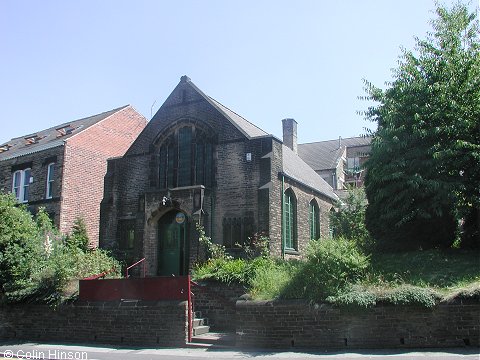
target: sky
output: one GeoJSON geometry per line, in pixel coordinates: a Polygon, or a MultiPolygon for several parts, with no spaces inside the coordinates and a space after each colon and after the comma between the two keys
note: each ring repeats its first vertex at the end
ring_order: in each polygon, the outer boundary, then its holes
{"type": "MultiPolygon", "coordinates": [[[[60,124],[130,104],[148,119],[155,113],[178,83],[182,75],[186,75],[204,92],[266,131],[282,139],[281,119],[294,118],[298,124],[298,143],[305,143],[360,135],[373,125],[356,113],[366,109],[369,104],[357,98],[364,95],[363,78],[381,88],[391,77],[391,69],[396,66],[401,47],[414,49],[414,36],[424,38],[431,28],[429,22],[434,16],[435,0],[346,0],[338,1],[316,0],[249,0],[227,1],[223,0],[133,1],[111,0],[53,1],[0,0],[0,146],[12,138],[30,134],[60,124]]],[[[475,2],[468,5],[474,11],[479,3],[475,2]]],[[[455,1],[443,0],[442,4],[449,6],[455,1]]]]}

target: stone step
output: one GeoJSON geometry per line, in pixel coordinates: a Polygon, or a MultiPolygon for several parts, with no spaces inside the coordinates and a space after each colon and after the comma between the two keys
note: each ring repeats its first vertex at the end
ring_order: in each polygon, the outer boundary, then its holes
{"type": "Polygon", "coordinates": [[[194,328],[199,326],[208,325],[208,319],[206,318],[194,318],[192,322],[194,323],[192,324],[194,328]]]}
{"type": "Polygon", "coordinates": [[[224,346],[231,346],[235,345],[235,335],[236,334],[232,333],[209,332],[207,333],[192,337],[192,343],[199,344],[221,345],[224,346]]]}
{"type": "Polygon", "coordinates": [[[209,326],[203,325],[199,326],[197,326],[193,327],[193,336],[203,335],[204,334],[208,333],[210,329],[209,326]]]}

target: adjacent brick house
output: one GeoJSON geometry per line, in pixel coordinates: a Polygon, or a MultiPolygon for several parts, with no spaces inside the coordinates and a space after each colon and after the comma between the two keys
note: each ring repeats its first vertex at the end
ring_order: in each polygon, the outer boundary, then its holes
{"type": "Polygon", "coordinates": [[[97,246],[100,211],[100,203],[103,196],[103,178],[106,172],[107,158],[123,155],[146,125],[146,119],[129,105],[123,107],[85,118],[69,122],[26,136],[15,138],[0,146],[0,191],[14,193],[19,201],[26,204],[33,214],[40,207],[44,207],[62,233],[69,233],[76,218],[82,217],[85,221],[92,246],[97,246]]]}
{"type": "Polygon", "coordinates": [[[223,244],[232,251],[256,232],[266,231],[271,239],[270,247],[273,254],[289,257],[302,256],[309,239],[328,234],[328,213],[337,198],[332,188],[296,154],[296,122],[292,119],[284,119],[284,142],[265,132],[239,115],[205,94],[184,76],[162,106],[122,158],[109,159],[105,183],[104,197],[101,206],[100,246],[120,250],[129,262],[145,257],[148,275],[186,274],[201,254],[194,223],[199,220],[214,242],[223,244]]]}
{"type": "Polygon", "coordinates": [[[298,145],[298,152],[300,157],[312,168],[331,186],[336,190],[342,190],[349,186],[362,187],[365,175],[365,171],[363,165],[369,156],[371,148],[371,137],[365,136],[360,137],[340,138],[336,140],[332,140],[301,144],[298,145]]]}

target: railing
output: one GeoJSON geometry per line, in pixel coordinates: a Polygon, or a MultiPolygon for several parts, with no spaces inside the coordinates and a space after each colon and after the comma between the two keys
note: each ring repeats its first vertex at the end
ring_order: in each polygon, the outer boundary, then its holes
{"type": "Polygon", "coordinates": [[[98,274],[92,275],[83,279],[84,280],[96,280],[102,278],[103,278],[110,273],[116,270],[116,268],[114,267],[111,269],[98,274]]]}
{"type": "Polygon", "coordinates": [[[142,258],[142,259],[127,267],[126,270],[126,278],[129,278],[129,270],[134,267],[140,264],[141,262],[143,265],[143,276],[141,277],[145,277],[146,273],[145,262],[145,258],[142,258]]]}

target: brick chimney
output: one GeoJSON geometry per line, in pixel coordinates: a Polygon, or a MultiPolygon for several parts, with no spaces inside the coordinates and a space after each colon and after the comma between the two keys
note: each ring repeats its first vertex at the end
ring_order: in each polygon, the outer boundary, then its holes
{"type": "Polygon", "coordinates": [[[294,151],[295,154],[297,154],[297,122],[292,118],[287,118],[282,120],[283,132],[283,143],[287,146],[294,151]]]}

